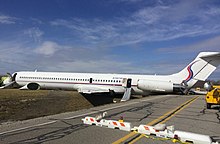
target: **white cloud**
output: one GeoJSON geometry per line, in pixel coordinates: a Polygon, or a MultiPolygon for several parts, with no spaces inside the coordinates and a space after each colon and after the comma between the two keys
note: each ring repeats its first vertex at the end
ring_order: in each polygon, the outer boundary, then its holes
{"type": "Polygon", "coordinates": [[[40,42],[41,40],[41,38],[44,33],[45,32],[41,31],[38,27],[33,27],[31,28],[30,28],[24,31],[24,34],[28,35],[28,36],[34,40],[36,42],[40,42]]]}
{"type": "Polygon", "coordinates": [[[133,63],[129,62],[117,61],[113,59],[108,59],[102,58],[95,60],[84,60],[83,58],[81,59],[77,59],[70,61],[59,61],[59,62],[48,65],[47,66],[44,70],[49,71],[55,71],[74,72],[82,72],[109,73],[146,73],[153,73],[152,70],[146,69],[146,67],[138,66],[133,67],[133,63]]]}
{"type": "Polygon", "coordinates": [[[31,19],[33,23],[36,24],[43,24],[43,23],[40,19],[34,18],[30,18],[30,21],[31,19]]]}
{"type": "MultiPolygon", "coordinates": [[[[209,2],[203,4],[204,1],[164,1],[160,0],[156,2],[151,1],[147,6],[146,2],[139,0],[120,0],[127,4],[135,4],[135,2],[143,2],[143,5],[135,5],[135,12],[119,17],[104,19],[85,19],[81,18],[63,19],[57,19],[50,22],[50,26],[44,24],[48,22],[43,22],[38,19],[31,18],[31,24],[35,27],[24,27],[28,29],[18,34],[26,37],[19,38],[19,41],[15,42],[10,41],[6,42],[0,42],[0,71],[4,68],[20,70],[32,70],[37,69],[45,71],[66,71],[89,72],[103,72],[126,73],[154,73],[156,72],[166,74],[175,72],[183,68],[189,61],[186,59],[191,58],[192,53],[202,51],[219,51],[219,47],[220,36],[200,42],[188,45],[173,47],[167,47],[159,49],[160,52],[170,53],[174,52],[178,54],[188,52],[187,56],[175,58],[175,62],[170,62],[170,58],[166,55],[163,60],[151,57],[143,47],[143,51],[147,53],[145,59],[156,59],[155,61],[143,64],[145,61],[138,62],[137,58],[132,54],[130,56],[131,44],[141,43],[140,46],[143,46],[141,42],[153,42],[171,40],[179,38],[201,36],[209,34],[218,34],[220,31],[220,11],[218,7],[210,5],[209,2]],[[119,55],[116,51],[120,48],[120,53],[128,48],[128,55],[119,55]],[[46,41],[42,38],[47,38],[54,41],[46,41]],[[45,27],[45,32],[39,28],[45,27]],[[36,43],[27,38],[27,36],[35,41],[36,43]],[[126,46],[124,47],[115,47],[113,46],[126,46]],[[60,41],[65,44],[59,43],[60,41]],[[56,36],[51,34],[57,34],[56,36]],[[114,49],[108,48],[114,47],[114,49]],[[60,39],[56,41],[59,37],[60,39]]],[[[7,16],[3,17],[0,16],[0,24],[12,24],[16,22],[15,18],[7,16]]],[[[146,44],[146,49],[150,48],[146,44]]],[[[159,53],[156,57],[162,55],[159,53]]]]}
{"type": "Polygon", "coordinates": [[[68,19],[58,19],[51,22],[51,26],[61,26],[66,28],[70,30],[74,36],[74,40],[77,39],[83,43],[83,44],[87,43],[95,45],[100,44],[108,46],[108,47],[132,44],[143,42],[163,41],[175,39],[185,37],[192,37],[210,34],[215,34],[220,32],[220,28],[219,24],[220,18],[220,13],[217,8],[205,3],[198,1],[178,1],[175,3],[158,2],[151,7],[147,6],[140,9],[126,17],[122,17],[111,19],[108,21],[100,19],[83,19],[75,18],[67,20],[68,19]],[[206,5],[204,8],[204,3],[206,5]]]}
{"type": "Polygon", "coordinates": [[[0,15],[0,24],[15,24],[16,18],[4,15],[0,15]]]}
{"type": "Polygon", "coordinates": [[[10,40],[12,41],[0,41],[0,70],[1,74],[3,74],[7,72],[13,72],[19,70],[30,69],[32,64],[31,60],[33,59],[33,56],[30,48],[27,48],[25,45],[26,42],[24,41],[19,41],[13,40],[15,41],[10,40]]]}
{"type": "MultiPolygon", "coordinates": [[[[170,74],[176,72],[180,70],[188,64],[192,60],[186,60],[186,61],[181,58],[181,62],[177,60],[173,62],[165,58],[161,60],[157,58],[153,61],[148,61],[141,63],[136,64],[131,61],[124,61],[117,58],[119,57],[109,54],[106,50],[92,49],[86,49],[81,47],[77,47],[65,45],[61,45],[57,43],[50,41],[45,41],[33,51],[30,47],[25,46],[25,42],[9,41],[11,42],[0,42],[0,72],[10,72],[26,70],[33,70],[37,69],[40,71],[56,71],[79,72],[89,72],[112,73],[140,73],[145,74],[170,74]]],[[[218,37],[212,41],[214,42],[218,41],[218,37]]],[[[193,59],[194,57],[189,56],[190,59],[193,59]]]]}
{"type": "Polygon", "coordinates": [[[198,52],[196,53],[203,51],[219,51],[219,46],[220,36],[218,36],[205,40],[195,43],[188,45],[181,46],[169,47],[166,48],[166,47],[159,48],[158,51],[161,52],[178,53],[185,53],[198,52]]]}
{"type": "Polygon", "coordinates": [[[101,59],[99,60],[91,60],[85,61],[81,60],[77,60],[69,62],[60,62],[57,66],[62,70],[67,71],[90,72],[109,72],[122,71],[126,71],[124,70],[130,67],[130,63],[123,62],[119,62],[112,60],[107,60],[101,59]]]}
{"type": "Polygon", "coordinates": [[[138,11],[132,15],[132,20],[130,21],[133,21],[133,25],[144,25],[142,26],[146,25],[153,24],[159,21],[160,17],[161,17],[160,13],[161,11],[165,11],[169,8],[168,7],[162,6],[156,6],[158,7],[149,8],[145,8],[138,11]]]}
{"type": "Polygon", "coordinates": [[[72,30],[76,37],[79,37],[79,39],[83,39],[86,43],[86,41],[90,41],[92,43],[103,42],[109,40],[118,36],[116,25],[110,22],[106,22],[99,19],[96,19],[89,21],[86,20],[75,18],[71,20],[67,20],[59,19],[51,22],[51,25],[56,26],[63,26],[72,30]]]}
{"type": "Polygon", "coordinates": [[[60,47],[57,43],[49,41],[46,41],[41,44],[43,45],[41,45],[34,50],[34,52],[35,52],[42,55],[48,56],[52,56],[60,47]]]}

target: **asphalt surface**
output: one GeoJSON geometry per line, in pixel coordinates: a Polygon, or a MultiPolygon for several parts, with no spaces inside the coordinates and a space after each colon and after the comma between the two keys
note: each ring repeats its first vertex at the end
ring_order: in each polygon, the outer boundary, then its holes
{"type": "Polygon", "coordinates": [[[138,126],[140,124],[148,124],[159,123],[159,121],[168,125],[175,125],[175,129],[185,131],[213,136],[214,139],[220,142],[220,113],[217,106],[209,110],[205,109],[205,103],[204,96],[186,96],[164,95],[162,96],[154,96],[131,100],[126,102],[96,107],[90,109],[67,113],[24,121],[0,124],[0,144],[37,144],[41,143],[50,144],[65,144],[78,143],[82,144],[87,143],[100,143],[105,144],[122,142],[120,143],[163,143],[173,143],[169,140],[162,140],[150,139],[140,135],[118,130],[94,126],[89,126],[82,123],[81,119],[87,116],[94,116],[105,111],[109,114],[105,119],[109,119],[118,120],[122,115],[125,122],[131,122],[133,126],[138,126]],[[178,108],[178,112],[174,112],[167,120],[163,116],[178,108]],[[189,101],[191,102],[180,108],[179,107],[189,101]]]}

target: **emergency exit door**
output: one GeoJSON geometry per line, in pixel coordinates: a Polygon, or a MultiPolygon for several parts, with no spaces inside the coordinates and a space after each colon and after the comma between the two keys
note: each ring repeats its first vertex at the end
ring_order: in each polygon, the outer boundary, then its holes
{"type": "Polygon", "coordinates": [[[92,83],[93,79],[91,78],[90,77],[89,82],[92,83]]]}
{"type": "Polygon", "coordinates": [[[130,78],[123,78],[122,82],[122,86],[127,88],[131,88],[132,79],[130,78]]]}
{"type": "Polygon", "coordinates": [[[130,88],[131,88],[131,85],[132,79],[128,78],[127,81],[127,86],[125,87],[130,88]]]}

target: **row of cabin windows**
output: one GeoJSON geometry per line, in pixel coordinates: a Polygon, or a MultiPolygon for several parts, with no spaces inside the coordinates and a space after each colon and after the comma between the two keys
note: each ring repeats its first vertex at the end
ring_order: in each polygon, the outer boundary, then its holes
{"type": "MultiPolygon", "coordinates": [[[[32,79],[36,80],[34,79],[39,80],[62,80],[77,81],[90,81],[90,79],[83,79],[69,78],[59,78],[45,77],[30,77],[22,76],[19,78],[23,79],[21,78],[26,79],[32,79]]],[[[121,80],[108,80],[96,79],[92,79],[93,82],[112,82],[121,83],[121,80]]]]}

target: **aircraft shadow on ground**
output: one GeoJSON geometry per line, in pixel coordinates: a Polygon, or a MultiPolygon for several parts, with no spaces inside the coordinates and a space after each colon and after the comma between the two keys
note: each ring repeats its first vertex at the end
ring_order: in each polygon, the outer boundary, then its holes
{"type": "Polygon", "coordinates": [[[121,94],[114,95],[107,93],[104,93],[100,94],[80,94],[87,99],[93,106],[99,106],[101,105],[113,103],[114,100],[117,100],[115,101],[120,102],[121,99],[123,95],[121,94]]]}

